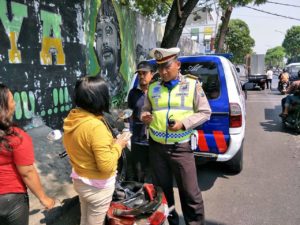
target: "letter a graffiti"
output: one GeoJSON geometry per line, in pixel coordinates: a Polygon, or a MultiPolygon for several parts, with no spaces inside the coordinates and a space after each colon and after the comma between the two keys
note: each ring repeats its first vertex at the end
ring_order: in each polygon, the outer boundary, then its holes
{"type": "Polygon", "coordinates": [[[61,37],[61,33],[60,26],[62,22],[61,17],[61,16],[54,13],[46,12],[48,11],[41,10],[41,19],[43,22],[43,28],[42,49],[40,55],[41,64],[44,65],[51,65],[53,64],[52,59],[52,54],[55,54],[56,58],[56,65],[65,65],[65,55],[63,49],[61,37]]]}

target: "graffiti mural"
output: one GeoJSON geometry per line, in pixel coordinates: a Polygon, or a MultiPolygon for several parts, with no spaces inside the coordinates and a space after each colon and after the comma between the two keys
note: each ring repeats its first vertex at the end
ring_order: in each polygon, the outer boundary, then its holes
{"type": "MultiPolygon", "coordinates": [[[[117,3],[120,1],[110,0],[96,0],[91,1],[88,8],[90,9],[86,14],[87,23],[85,28],[90,32],[86,35],[88,48],[87,72],[92,75],[100,74],[106,80],[110,86],[110,90],[112,106],[118,106],[124,104],[132,78],[134,74],[137,63],[141,61],[149,58],[149,51],[155,47],[159,47],[164,33],[164,25],[146,18],[135,12],[131,11],[126,7],[117,3]]],[[[184,54],[194,54],[188,50],[194,51],[196,48],[189,43],[192,48],[185,48],[184,54]]]]}
{"type": "Polygon", "coordinates": [[[110,94],[114,99],[122,97],[122,89],[127,86],[123,77],[120,73],[120,67],[122,62],[121,55],[121,50],[120,29],[118,20],[117,15],[113,6],[112,2],[108,0],[102,0],[100,8],[97,15],[96,29],[95,48],[96,53],[99,65],[101,69],[101,75],[104,79],[109,85],[110,94]]]}
{"type": "Polygon", "coordinates": [[[35,0],[0,0],[0,82],[4,83],[13,91],[16,104],[15,120],[21,125],[25,125],[29,123],[33,117],[37,115],[42,117],[43,121],[49,126],[53,128],[61,128],[62,120],[66,115],[72,106],[71,98],[74,85],[79,76],[84,75],[86,70],[85,63],[86,56],[85,51],[84,26],[84,0],[74,0],[70,1],[64,0],[49,0],[45,1],[35,0]]]}
{"type": "Polygon", "coordinates": [[[46,124],[52,128],[61,128],[63,119],[73,106],[71,101],[74,85],[78,78],[87,74],[92,75],[100,74],[108,83],[110,90],[112,107],[117,107],[125,104],[127,93],[138,62],[149,58],[148,53],[153,47],[159,46],[164,32],[164,26],[147,19],[123,6],[114,0],[0,0],[0,82],[5,84],[12,90],[16,104],[15,120],[22,126],[31,122],[36,116],[40,116],[46,124]]]}
{"type": "Polygon", "coordinates": [[[128,88],[134,73],[136,65],[141,59],[148,58],[148,54],[149,50],[156,46],[159,37],[162,37],[163,32],[156,32],[159,25],[140,16],[124,7],[119,5],[116,1],[110,0],[91,1],[88,14],[88,23],[87,30],[94,31],[94,35],[91,31],[87,36],[88,56],[87,70],[89,74],[95,75],[99,73],[110,85],[110,91],[112,102],[112,106],[118,106],[123,104],[128,91],[128,88]],[[151,24],[151,30],[147,25],[151,24]]]}

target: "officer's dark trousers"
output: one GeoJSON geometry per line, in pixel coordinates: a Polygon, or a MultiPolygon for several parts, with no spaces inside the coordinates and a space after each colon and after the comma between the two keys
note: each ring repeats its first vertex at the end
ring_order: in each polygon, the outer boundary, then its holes
{"type": "Polygon", "coordinates": [[[0,225],[28,225],[29,219],[29,201],[28,196],[25,192],[24,194],[20,193],[21,194],[8,194],[0,195],[0,225]]]}
{"type": "MultiPolygon", "coordinates": [[[[154,184],[162,187],[167,199],[169,207],[175,205],[173,189],[173,175],[174,175],[178,186],[182,210],[186,224],[191,225],[201,225],[205,224],[204,215],[204,205],[200,189],[197,180],[197,174],[193,152],[191,151],[189,143],[185,143],[173,145],[164,145],[156,142],[150,139],[149,144],[149,157],[153,171],[153,178],[154,184]]],[[[174,210],[168,218],[169,224],[172,225],[179,225],[179,218],[177,212],[174,210]]]]}

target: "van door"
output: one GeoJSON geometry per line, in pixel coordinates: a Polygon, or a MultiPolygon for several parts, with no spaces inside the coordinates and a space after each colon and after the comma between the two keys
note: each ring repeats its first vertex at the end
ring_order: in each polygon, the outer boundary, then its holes
{"type": "Polygon", "coordinates": [[[198,147],[197,152],[207,153],[222,154],[226,152],[230,141],[229,128],[229,103],[226,82],[224,72],[220,58],[213,56],[199,56],[195,57],[183,57],[179,59],[181,62],[181,74],[189,74],[197,76],[209,101],[210,106],[212,110],[212,114],[210,120],[195,129],[198,131],[198,147]]]}

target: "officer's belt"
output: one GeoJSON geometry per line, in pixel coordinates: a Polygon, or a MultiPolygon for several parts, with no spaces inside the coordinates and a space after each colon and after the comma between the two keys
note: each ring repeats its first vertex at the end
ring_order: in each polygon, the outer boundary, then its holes
{"type": "Polygon", "coordinates": [[[190,141],[190,139],[185,140],[176,142],[172,142],[162,143],[161,144],[171,145],[178,144],[186,143],[190,141]]]}

